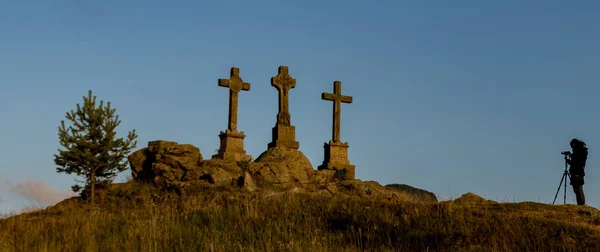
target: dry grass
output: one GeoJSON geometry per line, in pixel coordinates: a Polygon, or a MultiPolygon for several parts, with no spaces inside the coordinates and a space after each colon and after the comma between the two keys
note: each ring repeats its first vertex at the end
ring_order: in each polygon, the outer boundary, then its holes
{"type": "Polygon", "coordinates": [[[249,194],[232,188],[223,188],[182,197],[161,193],[150,187],[130,183],[113,190],[99,207],[91,207],[74,198],[51,208],[0,220],[0,251],[249,251],[361,251],[365,250],[402,251],[505,251],[600,250],[600,213],[593,208],[572,206],[552,206],[534,203],[444,202],[435,204],[414,202],[384,203],[368,199],[314,196],[303,194],[283,194],[266,198],[261,192],[249,194]]]}

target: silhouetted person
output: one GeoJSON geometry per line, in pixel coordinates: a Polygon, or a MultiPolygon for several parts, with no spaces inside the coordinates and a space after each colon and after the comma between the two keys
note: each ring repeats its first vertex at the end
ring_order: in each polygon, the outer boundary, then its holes
{"type": "Polygon", "coordinates": [[[570,159],[567,159],[567,163],[570,165],[569,172],[571,177],[571,181],[578,205],[585,205],[585,198],[583,189],[585,172],[585,167],[588,154],[588,150],[585,143],[578,139],[573,139],[570,143],[572,150],[572,154],[570,155],[570,159]]]}

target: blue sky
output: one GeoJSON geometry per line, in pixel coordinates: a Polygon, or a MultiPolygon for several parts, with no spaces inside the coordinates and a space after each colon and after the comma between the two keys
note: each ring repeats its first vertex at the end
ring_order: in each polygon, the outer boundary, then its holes
{"type": "MultiPolygon", "coordinates": [[[[248,153],[256,157],[266,149],[277,114],[277,91],[268,82],[280,65],[287,65],[298,84],[290,93],[290,110],[300,148],[316,168],[323,160],[323,143],[331,138],[331,102],[321,100],[321,92],[333,92],[333,81],[341,80],[344,94],[354,96],[353,104],[342,104],[341,139],[350,143],[349,158],[356,167],[357,179],[378,181],[382,184],[403,183],[432,191],[442,199],[455,198],[470,191],[492,200],[549,202],[553,200],[563,169],[562,150],[568,150],[570,138],[581,137],[590,147],[585,188],[588,205],[600,207],[600,161],[595,154],[600,142],[599,96],[600,30],[599,2],[582,0],[575,4],[559,1],[440,1],[434,2],[396,1],[178,1],[10,1],[0,9],[0,154],[0,213],[37,203],[10,191],[10,184],[41,180],[58,191],[69,191],[74,177],[56,173],[53,157],[59,147],[57,129],[66,112],[76,107],[89,88],[102,100],[111,101],[122,121],[118,131],[123,137],[130,129],[136,128],[140,149],[152,140],[168,140],[197,145],[204,157],[210,157],[219,146],[218,132],[227,128],[228,90],[217,86],[217,79],[228,77],[231,66],[239,67],[242,79],[251,84],[251,90],[240,94],[238,128],[246,133],[245,145],[248,153]]],[[[572,189],[568,188],[568,203],[574,203],[572,189]]],[[[118,182],[130,175],[128,170],[119,176],[118,182]]]]}

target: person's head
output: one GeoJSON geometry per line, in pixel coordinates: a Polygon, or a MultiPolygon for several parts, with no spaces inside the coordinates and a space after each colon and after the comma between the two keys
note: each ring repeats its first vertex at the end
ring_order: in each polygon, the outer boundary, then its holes
{"type": "Polygon", "coordinates": [[[576,149],[585,148],[586,145],[585,142],[584,142],[576,138],[571,140],[570,145],[572,149],[576,149]]]}

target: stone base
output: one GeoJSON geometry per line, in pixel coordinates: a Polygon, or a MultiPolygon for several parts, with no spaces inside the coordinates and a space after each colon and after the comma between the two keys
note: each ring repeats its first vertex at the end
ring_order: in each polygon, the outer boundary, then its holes
{"type": "Polygon", "coordinates": [[[311,183],[311,179],[316,172],[308,158],[299,150],[295,149],[280,147],[276,147],[265,150],[251,165],[251,170],[254,171],[253,178],[254,178],[268,184],[283,186],[297,186],[300,184],[306,184],[311,183]]]}
{"type": "Polygon", "coordinates": [[[348,143],[336,142],[331,141],[324,144],[324,160],[323,164],[318,167],[318,170],[338,170],[340,171],[345,170],[346,172],[343,180],[355,180],[355,166],[350,164],[348,157],[347,151],[349,146],[348,143]]]}
{"type": "Polygon", "coordinates": [[[212,158],[217,159],[222,159],[228,161],[237,161],[249,159],[251,160],[252,156],[246,154],[243,144],[243,140],[245,136],[243,132],[240,132],[227,130],[225,133],[221,131],[219,135],[220,139],[220,148],[217,154],[213,155],[212,158]]]}
{"type": "Polygon", "coordinates": [[[272,130],[272,142],[268,144],[268,148],[282,147],[295,149],[299,149],[299,142],[295,141],[295,127],[293,126],[276,125],[272,130]]]}

